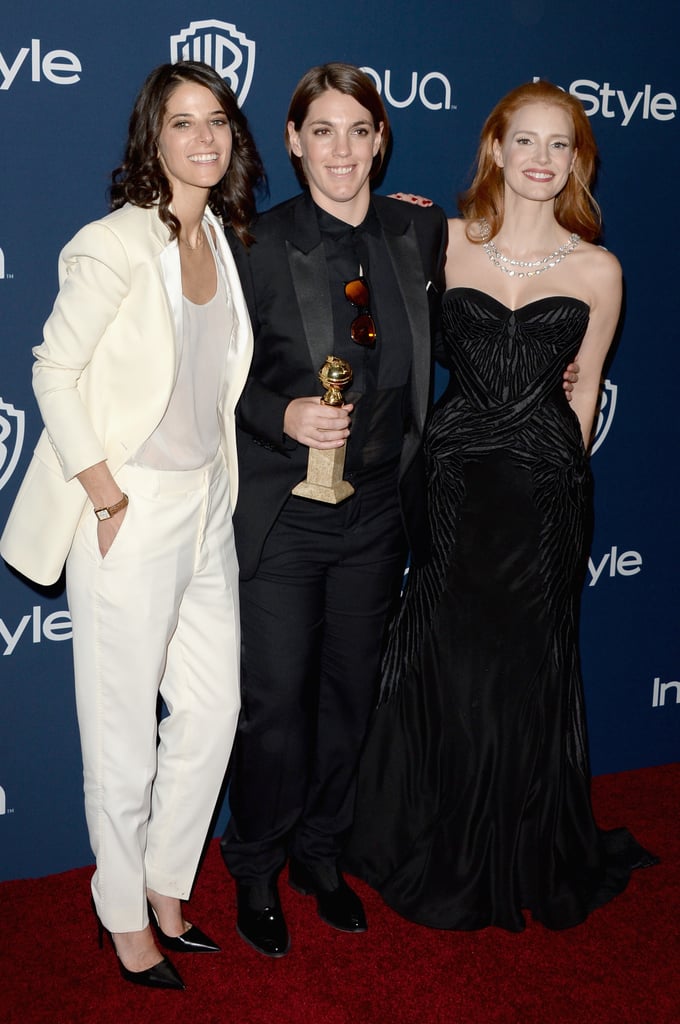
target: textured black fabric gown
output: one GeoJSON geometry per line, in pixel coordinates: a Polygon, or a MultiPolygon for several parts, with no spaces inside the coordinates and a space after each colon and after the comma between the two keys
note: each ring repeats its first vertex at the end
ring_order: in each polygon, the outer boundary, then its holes
{"type": "Polygon", "coordinates": [[[550,928],[570,927],[625,887],[631,867],[654,861],[623,828],[603,834],[593,821],[576,618],[587,546],[591,501],[590,475],[578,421],[562,392],[562,373],[577,351],[588,324],[589,306],[573,297],[543,297],[514,311],[477,289],[455,287],[444,294],[440,360],[451,370],[451,384],[432,412],[426,437],[433,557],[427,568],[411,571],[400,610],[392,626],[383,667],[382,701],[374,716],[360,769],[356,815],[344,866],[379,890],[386,902],[409,919],[437,928],[473,929],[493,924],[516,932],[525,926],[523,908],[550,928]]]}

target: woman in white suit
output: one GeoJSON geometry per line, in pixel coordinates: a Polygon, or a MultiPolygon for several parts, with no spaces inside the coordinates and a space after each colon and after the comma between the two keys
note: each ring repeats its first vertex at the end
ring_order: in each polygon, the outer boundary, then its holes
{"type": "Polygon", "coordinates": [[[35,354],[34,387],[45,427],[0,543],[3,558],[40,584],[56,581],[66,560],[67,593],[72,618],[77,708],[83,757],[86,818],[96,863],[91,889],[100,927],[109,931],[124,979],[150,987],[183,988],[181,977],[155,943],[177,952],[217,950],[217,946],[183,916],[229,756],[239,709],[239,634],[237,565],[230,517],[238,492],[233,413],[250,364],[253,336],[225,226],[233,245],[245,244],[263,169],[246,122],[229,88],[208,65],[186,62],[158,67],[145,82],[132,113],[125,159],[113,176],[111,214],[81,229],[60,256],[60,291],[35,354]],[[169,712],[158,727],[156,711],[159,692],[169,712]]]}

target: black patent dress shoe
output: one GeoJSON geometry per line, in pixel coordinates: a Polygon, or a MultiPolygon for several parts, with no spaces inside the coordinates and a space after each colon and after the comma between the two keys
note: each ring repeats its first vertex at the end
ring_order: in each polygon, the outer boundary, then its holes
{"type": "Polygon", "coordinates": [[[167,936],[161,928],[156,914],[152,906],[148,903],[149,920],[157,935],[159,942],[166,949],[178,953],[215,952],[220,952],[220,947],[196,926],[192,925],[185,932],[178,936],[167,936]]]}
{"type": "Polygon", "coordinates": [[[296,891],[305,895],[312,895],[316,897],[319,916],[329,925],[341,931],[351,933],[360,933],[367,930],[367,922],[360,898],[349,886],[338,869],[320,869],[316,871],[305,866],[298,861],[291,859],[289,866],[289,885],[296,891]]]}
{"type": "Polygon", "coordinates": [[[241,938],[259,952],[269,957],[278,958],[285,956],[290,948],[290,938],[284,916],[281,910],[276,883],[268,885],[237,885],[237,905],[238,909],[236,929],[241,938]]]}

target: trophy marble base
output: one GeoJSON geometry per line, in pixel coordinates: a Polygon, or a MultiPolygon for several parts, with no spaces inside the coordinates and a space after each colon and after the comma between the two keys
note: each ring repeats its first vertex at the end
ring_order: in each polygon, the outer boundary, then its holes
{"type": "Polygon", "coordinates": [[[343,479],[345,452],[345,444],[340,448],[326,450],[310,449],[309,454],[307,478],[296,486],[291,493],[295,495],[331,504],[337,504],[354,494],[354,488],[348,481],[343,479]]]}

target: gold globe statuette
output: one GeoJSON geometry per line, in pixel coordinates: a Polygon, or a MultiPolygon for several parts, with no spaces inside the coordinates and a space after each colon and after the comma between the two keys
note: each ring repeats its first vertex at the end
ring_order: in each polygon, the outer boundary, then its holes
{"type": "MultiPolygon", "coordinates": [[[[346,444],[331,450],[309,449],[307,477],[292,490],[291,494],[331,504],[337,504],[353,494],[354,490],[353,486],[343,478],[346,444]]],[[[352,382],[352,369],[348,362],[335,356],[329,355],[318,373],[318,377],[325,390],[320,402],[329,406],[339,407],[344,404],[343,390],[352,382]]]]}

